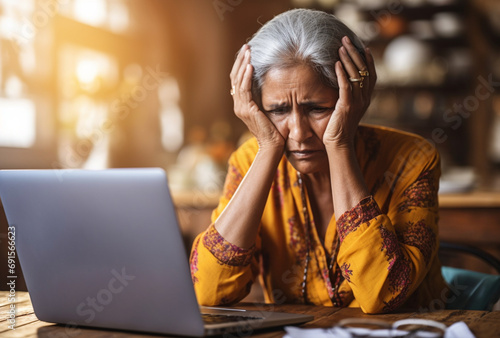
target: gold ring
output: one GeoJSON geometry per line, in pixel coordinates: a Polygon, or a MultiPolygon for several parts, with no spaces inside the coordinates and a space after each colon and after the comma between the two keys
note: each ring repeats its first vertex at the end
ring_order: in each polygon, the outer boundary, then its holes
{"type": "Polygon", "coordinates": [[[235,93],[235,86],[231,86],[233,87],[230,89],[230,93],[232,97],[235,93]]]}
{"type": "Polygon", "coordinates": [[[363,84],[364,78],[369,76],[369,72],[366,70],[362,70],[358,71],[361,77],[360,88],[363,88],[363,84]]]}
{"type": "Polygon", "coordinates": [[[362,78],[349,78],[349,81],[354,83],[355,82],[359,82],[359,87],[362,88],[363,88],[363,85],[364,77],[360,77],[362,78]]]}

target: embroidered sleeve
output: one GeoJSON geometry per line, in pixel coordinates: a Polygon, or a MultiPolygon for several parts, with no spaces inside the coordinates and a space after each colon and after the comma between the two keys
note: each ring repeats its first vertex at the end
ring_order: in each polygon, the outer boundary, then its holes
{"type": "Polygon", "coordinates": [[[222,235],[218,233],[213,224],[226,207],[251,164],[254,155],[258,148],[255,140],[255,146],[249,143],[231,156],[228,166],[228,170],[222,194],[217,207],[213,212],[211,218],[212,223],[207,230],[197,236],[192,247],[190,261],[192,278],[197,298],[200,305],[211,306],[233,304],[243,299],[249,292],[251,286],[259,274],[258,249],[260,244],[248,249],[243,249],[225,240],[222,235]]]}
{"type": "Polygon", "coordinates": [[[255,254],[257,251],[256,247],[246,250],[239,248],[224,240],[212,225],[207,230],[196,238],[193,245],[190,258],[191,274],[197,298],[200,305],[209,306],[225,305],[236,303],[248,295],[250,288],[259,272],[258,263],[255,254]]]}
{"type": "MultiPolygon", "coordinates": [[[[364,312],[371,313],[390,312],[407,305],[410,298],[417,290],[431,270],[439,271],[439,263],[436,258],[438,248],[437,203],[438,180],[440,175],[439,156],[435,153],[424,161],[415,164],[402,177],[397,186],[400,192],[394,196],[390,194],[387,213],[383,213],[372,196],[366,198],[353,208],[342,215],[337,222],[338,235],[341,242],[337,262],[343,276],[351,288],[356,299],[364,312]]],[[[435,288],[441,292],[444,283],[440,278],[436,283],[435,288]]],[[[428,286],[430,291],[434,286],[428,286]]],[[[379,203],[387,202],[382,199],[379,203]]]]}
{"type": "Polygon", "coordinates": [[[350,210],[341,215],[337,222],[337,227],[340,240],[342,242],[347,235],[352,232],[356,230],[361,224],[365,223],[381,214],[381,212],[377,204],[371,195],[362,200],[355,206],[350,210]]]}
{"type": "Polygon", "coordinates": [[[248,249],[243,249],[225,240],[218,232],[212,224],[207,231],[203,238],[203,243],[206,248],[222,263],[234,266],[245,266],[249,265],[256,250],[255,245],[248,249]]]}
{"type": "Polygon", "coordinates": [[[411,184],[408,188],[404,190],[403,194],[403,198],[398,207],[399,211],[408,211],[412,208],[427,208],[436,207],[438,203],[435,194],[437,191],[437,185],[435,181],[435,178],[431,170],[427,170],[420,175],[415,182],[411,184]]]}

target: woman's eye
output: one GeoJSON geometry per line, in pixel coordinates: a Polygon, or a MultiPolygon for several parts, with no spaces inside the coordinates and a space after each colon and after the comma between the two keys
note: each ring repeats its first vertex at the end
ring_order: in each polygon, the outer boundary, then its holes
{"type": "Polygon", "coordinates": [[[330,112],[333,109],[329,107],[314,107],[310,109],[310,113],[317,114],[330,112]]]}
{"type": "Polygon", "coordinates": [[[281,108],[277,108],[267,111],[267,113],[274,114],[278,115],[283,114],[287,112],[287,109],[284,107],[279,107],[281,108]]]}

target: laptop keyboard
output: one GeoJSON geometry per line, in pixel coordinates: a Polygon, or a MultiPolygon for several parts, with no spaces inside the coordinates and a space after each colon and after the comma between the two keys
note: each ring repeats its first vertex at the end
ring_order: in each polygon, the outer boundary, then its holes
{"type": "Polygon", "coordinates": [[[261,317],[240,316],[232,315],[228,315],[212,314],[202,313],[202,318],[205,324],[216,324],[234,322],[238,322],[252,320],[261,320],[265,318],[261,317]]]}

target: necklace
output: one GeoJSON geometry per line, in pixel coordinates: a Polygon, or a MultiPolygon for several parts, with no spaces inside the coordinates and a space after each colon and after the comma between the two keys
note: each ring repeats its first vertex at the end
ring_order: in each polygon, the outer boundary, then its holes
{"type": "MultiPolygon", "coordinates": [[[[309,214],[307,210],[307,204],[302,177],[301,173],[297,171],[297,177],[300,190],[301,198],[303,207],[302,209],[304,221],[305,234],[306,248],[306,255],[304,271],[303,279],[301,284],[302,296],[304,303],[306,303],[306,283],[310,259],[311,241],[311,223],[309,218],[309,214]]],[[[335,234],[335,245],[332,250],[332,254],[328,263],[328,272],[326,276],[328,282],[332,288],[332,294],[334,293],[336,286],[335,284],[331,282],[330,274],[336,261],[337,256],[340,245],[339,244],[339,237],[335,234]]],[[[337,301],[332,298],[333,306],[337,306],[337,301]]]]}

